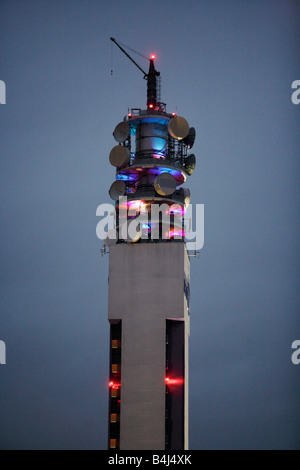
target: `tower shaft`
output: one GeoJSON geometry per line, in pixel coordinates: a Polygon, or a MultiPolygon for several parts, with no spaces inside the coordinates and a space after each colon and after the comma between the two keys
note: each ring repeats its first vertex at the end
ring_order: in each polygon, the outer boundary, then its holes
{"type": "MultiPolygon", "coordinates": [[[[189,326],[188,301],[184,288],[189,282],[189,260],[184,243],[148,244],[116,245],[111,247],[109,267],[109,319],[112,328],[119,323],[121,332],[119,371],[119,394],[118,431],[113,439],[119,442],[119,448],[125,450],[139,450],[188,449],[188,348],[189,326]]],[[[111,381],[115,380],[113,370],[117,370],[116,364],[110,363],[111,381]]]]}

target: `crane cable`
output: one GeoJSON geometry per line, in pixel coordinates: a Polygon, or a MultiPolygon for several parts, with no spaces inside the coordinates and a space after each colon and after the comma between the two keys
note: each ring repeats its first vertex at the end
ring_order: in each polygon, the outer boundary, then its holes
{"type": "Polygon", "coordinates": [[[149,60],[149,58],[142,54],[136,51],[130,47],[119,41],[118,41],[120,45],[121,45],[126,48],[138,55],[139,55],[147,60],[149,60]]]}
{"type": "MultiPolygon", "coordinates": [[[[137,51],[133,49],[127,45],[118,41],[119,44],[125,48],[129,49],[132,52],[146,59],[147,60],[149,60],[149,58],[137,51]]],[[[113,75],[113,44],[111,44],[111,75],[113,75]]]]}
{"type": "Polygon", "coordinates": [[[111,42],[111,77],[113,74],[113,49],[112,45],[113,46],[111,42]]]}

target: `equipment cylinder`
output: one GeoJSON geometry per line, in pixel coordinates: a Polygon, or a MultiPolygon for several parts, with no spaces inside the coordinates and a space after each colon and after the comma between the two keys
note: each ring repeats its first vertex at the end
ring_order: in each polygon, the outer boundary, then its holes
{"type": "Polygon", "coordinates": [[[154,122],[149,119],[150,122],[142,122],[137,126],[136,135],[136,158],[165,158],[167,153],[167,141],[168,135],[167,126],[160,123],[154,122]]]}

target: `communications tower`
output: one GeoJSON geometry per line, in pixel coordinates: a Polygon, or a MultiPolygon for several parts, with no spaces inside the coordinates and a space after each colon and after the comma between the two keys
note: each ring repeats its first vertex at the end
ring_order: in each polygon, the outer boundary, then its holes
{"type": "Polygon", "coordinates": [[[190,199],[189,190],[181,186],[195,169],[195,155],[188,153],[195,141],[195,131],[183,117],[167,113],[166,104],[160,101],[159,90],[160,74],[155,68],[153,55],[149,60],[148,74],[134,61],[115,39],[110,38],[142,72],[147,82],[147,101],[145,109],[133,108],[115,128],[113,135],[117,143],[110,152],[109,161],[116,169],[116,179],[108,192],[115,202],[116,220],[114,235],[105,242],[109,252],[109,284],[108,317],[110,324],[109,422],[108,448],[126,450],[179,450],[188,448],[188,343],[190,324],[189,310],[190,294],[190,262],[184,238],[184,214],[190,199]]]}

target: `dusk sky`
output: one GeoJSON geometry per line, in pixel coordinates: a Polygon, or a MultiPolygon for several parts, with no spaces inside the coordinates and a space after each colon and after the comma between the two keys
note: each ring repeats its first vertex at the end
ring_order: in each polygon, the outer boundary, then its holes
{"type": "MultiPolygon", "coordinates": [[[[300,1],[294,0],[141,0],[0,0],[0,79],[6,83],[6,105],[0,105],[0,187],[1,201],[0,260],[1,266],[0,339],[6,343],[6,365],[0,365],[0,449],[106,449],[108,424],[109,325],[107,318],[108,280],[108,255],[101,257],[102,242],[96,237],[96,208],[103,203],[112,203],[108,191],[115,175],[108,158],[115,141],[111,133],[131,107],[146,107],[146,84],[142,74],[109,39],[112,36],[144,55],[156,54],[155,66],[162,76],[161,100],[167,104],[167,112],[176,112],[197,130],[193,151],[197,159],[196,170],[184,185],[191,190],[191,203],[205,205],[205,242],[199,257],[191,260],[191,325],[189,369],[190,449],[300,449],[300,365],[292,364],[292,342],[300,339],[299,250],[299,191],[300,105],[292,104],[292,83],[300,78],[300,1]]],[[[144,58],[132,53],[133,58],[145,69],[149,65],[144,58]]]]}

